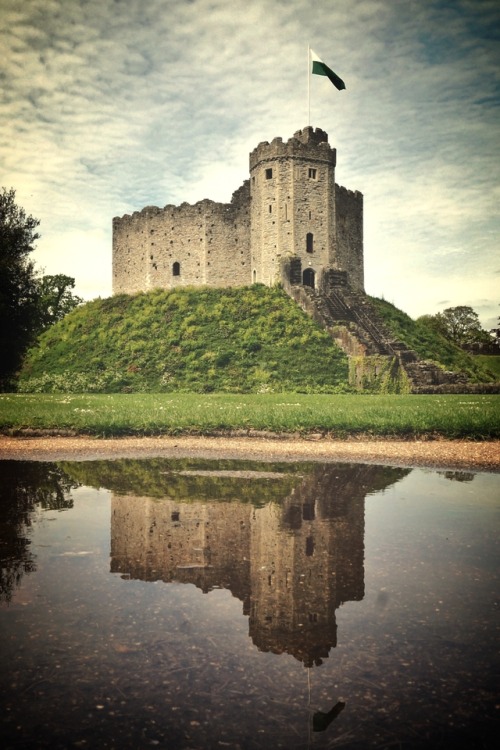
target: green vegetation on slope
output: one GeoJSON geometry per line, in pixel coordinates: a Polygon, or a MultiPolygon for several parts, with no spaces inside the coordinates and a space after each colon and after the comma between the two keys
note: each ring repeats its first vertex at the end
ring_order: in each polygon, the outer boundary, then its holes
{"type": "Polygon", "coordinates": [[[430,360],[439,363],[449,370],[465,372],[468,376],[471,382],[492,382],[498,379],[494,372],[490,370],[485,359],[470,355],[441,335],[423,320],[414,320],[390,303],[374,297],[369,297],[372,303],[388,328],[392,331],[395,337],[406,344],[408,348],[416,351],[420,358],[424,360],[430,360]]]}
{"type": "Polygon", "coordinates": [[[483,366],[483,368],[495,375],[496,381],[500,381],[500,356],[496,355],[486,355],[480,354],[478,355],[474,355],[475,360],[483,366]]]}
{"type": "Polygon", "coordinates": [[[333,392],[345,390],[348,379],[348,358],[333,342],[281,289],[254,285],[248,288],[228,289],[188,288],[118,296],[91,302],[75,309],[41,336],[37,346],[28,353],[19,381],[19,391],[32,392],[142,392],[241,392],[296,391],[333,392]]]}

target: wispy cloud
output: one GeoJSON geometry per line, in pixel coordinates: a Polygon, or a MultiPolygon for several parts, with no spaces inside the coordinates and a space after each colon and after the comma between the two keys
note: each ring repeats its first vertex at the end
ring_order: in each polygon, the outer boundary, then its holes
{"type": "Polygon", "coordinates": [[[19,202],[42,222],[37,261],[50,272],[64,272],[76,277],[78,292],[88,297],[110,294],[111,217],[152,204],[161,205],[210,197],[226,201],[248,175],[248,153],[260,142],[278,135],[287,138],[307,123],[307,43],[346,80],[347,91],[336,93],[326,79],[315,78],[311,83],[311,124],[325,128],[338,152],[338,182],[365,194],[365,244],[367,291],[385,296],[413,315],[437,311],[444,296],[453,304],[481,304],[485,322],[497,314],[497,293],[490,282],[497,267],[499,106],[498,5],[495,0],[409,0],[403,4],[385,0],[340,0],[328,4],[321,0],[148,0],[0,0],[3,24],[0,33],[0,182],[16,189],[19,202]]]}

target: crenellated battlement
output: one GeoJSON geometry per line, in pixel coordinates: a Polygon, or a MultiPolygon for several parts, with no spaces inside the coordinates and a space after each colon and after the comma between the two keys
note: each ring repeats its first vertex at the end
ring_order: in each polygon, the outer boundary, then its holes
{"type": "Polygon", "coordinates": [[[300,130],[296,131],[293,136],[293,138],[305,144],[310,143],[320,144],[321,143],[328,143],[328,134],[323,130],[319,128],[314,129],[312,126],[308,126],[300,130]]]}
{"type": "Polygon", "coordinates": [[[280,136],[273,139],[270,143],[266,141],[260,143],[250,154],[250,168],[251,172],[265,161],[290,158],[294,159],[317,160],[327,162],[335,166],[336,158],[336,150],[329,145],[327,132],[310,126],[296,132],[285,144],[280,136]]]}

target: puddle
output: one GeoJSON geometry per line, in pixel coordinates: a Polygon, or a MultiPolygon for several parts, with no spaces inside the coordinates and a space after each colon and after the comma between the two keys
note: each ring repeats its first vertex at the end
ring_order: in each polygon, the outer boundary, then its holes
{"type": "Polygon", "coordinates": [[[0,686],[3,748],[233,748],[348,748],[493,747],[498,668],[498,503],[500,480],[497,474],[446,472],[355,464],[260,464],[256,462],[155,459],[63,463],[1,462],[0,686]]]}

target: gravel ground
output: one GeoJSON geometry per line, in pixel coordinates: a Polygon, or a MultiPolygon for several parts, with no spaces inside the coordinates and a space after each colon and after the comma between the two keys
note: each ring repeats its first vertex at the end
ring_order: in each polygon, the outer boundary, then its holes
{"type": "Polygon", "coordinates": [[[240,459],[275,461],[355,462],[410,467],[428,467],[433,468],[500,472],[500,441],[486,441],[482,442],[437,440],[409,441],[387,440],[353,440],[337,441],[319,437],[306,439],[285,437],[146,437],[142,438],[132,437],[105,439],[80,436],[76,437],[16,437],[0,436],[0,459],[47,461],[72,460],[76,461],[127,458],[151,458],[156,457],[175,458],[188,457],[240,459]]]}

